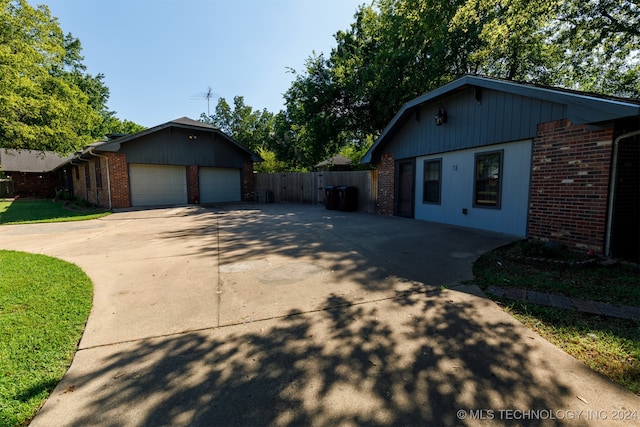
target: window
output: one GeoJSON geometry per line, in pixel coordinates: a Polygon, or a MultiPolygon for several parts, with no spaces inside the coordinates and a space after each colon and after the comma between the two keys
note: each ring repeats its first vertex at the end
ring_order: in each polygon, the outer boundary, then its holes
{"type": "Polygon", "coordinates": [[[96,188],[102,188],[102,175],[101,168],[100,159],[98,159],[95,164],[95,170],[96,184],[96,188]]]}
{"type": "Polygon", "coordinates": [[[493,152],[483,153],[476,154],[475,159],[474,207],[487,207],[500,208],[501,200],[501,186],[502,164],[503,151],[497,151],[493,152]]]}
{"type": "Polygon", "coordinates": [[[437,159],[435,160],[426,160],[424,163],[424,176],[423,199],[423,203],[441,204],[441,179],[442,159],[437,159]]]}

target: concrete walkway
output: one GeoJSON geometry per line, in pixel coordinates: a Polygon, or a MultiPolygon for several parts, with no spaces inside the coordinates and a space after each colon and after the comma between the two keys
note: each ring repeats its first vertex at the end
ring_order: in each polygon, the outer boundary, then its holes
{"type": "Polygon", "coordinates": [[[31,425],[35,426],[290,425],[628,425],[616,419],[640,410],[640,398],[597,374],[514,320],[473,286],[458,285],[471,277],[471,263],[481,254],[512,239],[508,236],[403,219],[327,211],[320,207],[294,205],[239,206],[216,209],[189,207],[123,212],[90,222],[0,227],[0,248],[48,254],[79,264],[94,281],[94,303],[80,347],[70,368],[31,425]]]}

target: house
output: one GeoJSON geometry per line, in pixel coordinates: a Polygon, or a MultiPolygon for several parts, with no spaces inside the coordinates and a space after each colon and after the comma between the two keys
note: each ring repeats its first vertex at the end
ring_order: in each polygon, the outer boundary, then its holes
{"type": "Polygon", "coordinates": [[[623,99],[468,75],[406,103],[390,122],[362,159],[362,163],[372,163],[378,170],[377,210],[380,214],[395,215],[534,238],[561,243],[576,249],[638,260],[640,244],[640,161],[640,100],[623,99]]]}
{"type": "Polygon", "coordinates": [[[112,208],[122,208],[142,206],[174,205],[192,203],[209,203],[254,200],[255,180],[253,173],[253,163],[262,159],[215,127],[184,117],[133,134],[92,144],[71,158],[64,166],[71,178],[74,195],[101,206],[112,208]]]}
{"type": "Polygon", "coordinates": [[[336,155],[328,159],[322,161],[314,166],[318,171],[346,171],[351,170],[351,160],[343,156],[339,155],[336,155]]]}
{"type": "Polygon", "coordinates": [[[21,196],[31,196],[51,198],[55,196],[56,190],[66,179],[65,172],[59,168],[70,159],[70,155],[65,157],[53,152],[47,152],[34,150],[18,149],[0,149],[0,170],[13,181],[13,185],[14,195],[21,196]]]}

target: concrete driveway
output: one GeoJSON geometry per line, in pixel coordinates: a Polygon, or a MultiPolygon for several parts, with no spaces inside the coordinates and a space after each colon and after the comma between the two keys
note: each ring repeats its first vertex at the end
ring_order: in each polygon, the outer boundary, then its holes
{"type": "Polygon", "coordinates": [[[0,247],[56,256],[81,266],[94,281],[94,306],[73,364],[31,425],[35,426],[208,425],[597,425],[620,425],[618,411],[640,411],[640,399],[597,374],[518,323],[471,286],[459,283],[471,277],[471,263],[481,253],[512,240],[508,236],[404,219],[328,211],[320,207],[296,205],[239,205],[216,209],[188,207],[123,212],[88,222],[0,227],[0,247]]]}

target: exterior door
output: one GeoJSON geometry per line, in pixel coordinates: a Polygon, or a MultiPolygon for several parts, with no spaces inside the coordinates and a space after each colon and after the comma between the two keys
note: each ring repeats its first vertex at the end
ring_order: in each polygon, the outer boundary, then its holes
{"type": "Polygon", "coordinates": [[[619,142],[617,169],[615,180],[615,192],[612,216],[611,247],[611,255],[617,258],[622,258],[634,262],[640,262],[640,168],[640,136],[630,137],[619,142]]]}
{"type": "Polygon", "coordinates": [[[413,218],[414,214],[415,190],[415,160],[410,160],[408,161],[398,161],[396,167],[396,215],[404,217],[413,218]]]}

